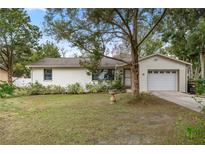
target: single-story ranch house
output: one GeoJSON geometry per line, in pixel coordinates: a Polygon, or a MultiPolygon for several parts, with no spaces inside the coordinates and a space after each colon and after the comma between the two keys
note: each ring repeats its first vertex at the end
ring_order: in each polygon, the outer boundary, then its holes
{"type": "MultiPolygon", "coordinates": [[[[82,67],[79,63],[80,58],[46,58],[34,63],[27,66],[31,69],[31,77],[32,83],[38,82],[44,85],[55,85],[66,86],[77,82],[84,86],[88,83],[98,80],[114,80],[116,69],[122,73],[123,78],[122,82],[126,88],[130,88],[132,83],[131,82],[131,76],[130,69],[124,63],[111,59],[103,58],[101,62],[101,68],[100,73],[96,74],[88,75],[86,69],[82,67]]],[[[142,92],[158,90],[164,90],[186,92],[187,90],[187,84],[188,78],[191,73],[191,64],[187,62],[159,54],[154,54],[140,59],[139,62],[140,74],[139,72],[140,80],[140,91],[142,92]]]]}
{"type": "Polygon", "coordinates": [[[1,65],[0,70],[0,81],[8,81],[8,74],[6,70],[5,72],[5,70],[1,68],[2,67],[4,66],[2,66],[1,65]]]}

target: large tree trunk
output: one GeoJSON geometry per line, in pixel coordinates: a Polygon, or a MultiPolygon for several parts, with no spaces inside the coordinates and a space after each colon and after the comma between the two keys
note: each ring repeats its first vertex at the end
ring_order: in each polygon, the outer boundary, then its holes
{"type": "MultiPolygon", "coordinates": [[[[134,58],[132,61],[131,67],[131,71],[132,83],[132,94],[135,96],[139,95],[139,69],[138,58],[134,58]]],[[[138,57],[137,55],[136,57],[138,57]]]]}
{"type": "Polygon", "coordinates": [[[12,82],[12,70],[10,68],[8,71],[8,83],[11,84],[12,84],[13,80],[12,82]]]}
{"type": "Polygon", "coordinates": [[[11,84],[13,83],[12,79],[13,73],[13,53],[12,50],[8,56],[8,65],[7,69],[8,73],[8,83],[11,84]]]}
{"type": "Polygon", "coordinates": [[[204,54],[202,50],[200,53],[200,57],[201,71],[201,78],[204,78],[204,54]]]}
{"type": "Polygon", "coordinates": [[[135,96],[139,95],[139,67],[138,60],[139,56],[138,43],[138,9],[134,9],[133,12],[134,13],[133,18],[133,37],[131,43],[132,48],[131,53],[131,66],[132,88],[132,94],[135,96]]]}

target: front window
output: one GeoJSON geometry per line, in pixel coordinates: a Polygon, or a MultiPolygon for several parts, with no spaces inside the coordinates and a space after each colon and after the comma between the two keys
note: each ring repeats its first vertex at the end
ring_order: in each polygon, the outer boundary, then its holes
{"type": "Polygon", "coordinates": [[[44,69],[44,80],[52,80],[52,69],[44,69]]]}
{"type": "Polygon", "coordinates": [[[99,70],[97,73],[93,73],[92,76],[92,80],[114,80],[114,78],[115,70],[113,69],[103,69],[99,70]]]}

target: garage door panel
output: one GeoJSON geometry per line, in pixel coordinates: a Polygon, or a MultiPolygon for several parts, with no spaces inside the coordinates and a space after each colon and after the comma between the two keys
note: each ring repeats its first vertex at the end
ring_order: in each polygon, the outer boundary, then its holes
{"type": "Polygon", "coordinates": [[[166,90],[177,91],[177,72],[175,71],[165,71],[159,70],[161,71],[148,71],[148,90],[152,91],[157,90],[166,90]]]}

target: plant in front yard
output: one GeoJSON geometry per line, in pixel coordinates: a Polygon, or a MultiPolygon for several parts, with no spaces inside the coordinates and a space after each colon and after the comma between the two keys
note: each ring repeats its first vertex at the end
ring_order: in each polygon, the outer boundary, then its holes
{"type": "Polygon", "coordinates": [[[194,81],[196,82],[196,94],[199,95],[205,94],[205,79],[202,79],[194,81]]]}
{"type": "Polygon", "coordinates": [[[94,82],[86,84],[86,90],[91,93],[92,93],[107,92],[109,87],[108,86],[107,82],[99,81],[98,82],[94,82]]]}
{"type": "Polygon", "coordinates": [[[176,139],[177,143],[175,144],[205,144],[205,120],[203,118],[193,117],[193,121],[191,123],[187,124],[183,123],[180,119],[176,124],[176,139]]]}
{"type": "Polygon", "coordinates": [[[17,97],[21,96],[25,96],[29,95],[28,91],[28,87],[16,87],[14,91],[12,96],[17,96],[17,97]]]}
{"type": "Polygon", "coordinates": [[[111,82],[109,88],[111,90],[122,90],[123,88],[123,86],[121,80],[115,80],[111,82]]]}
{"type": "Polygon", "coordinates": [[[42,95],[57,94],[65,94],[67,93],[67,89],[63,87],[55,85],[52,85],[44,86],[41,84],[37,82],[36,83],[29,85],[31,86],[20,88],[18,88],[15,94],[16,97],[19,93],[20,97],[22,95],[42,95]]]}
{"type": "Polygon", "coordinates": [[[7,97],[7,96],[11,96],[13,94],[15,87],[13,85],[6,82],[1,81],[0,84],[0,98],[7,97]]]}
{"type": "Polygon", "coordinates": [[[80,94],[84,93],[84,90],[79,83],[74,83],[76,84],[72,84],[68,85],[67,89],[68,91],[68,93],[73,94],[80,94]]]}
{"type": "Polygon", "coordinates": [[[28,94],[31,95],[44,95],[46,93],[46,89],[45,86],[44,86],[41,84],[37,82],[35,82],[35,83],[30,85],[27,90],[28,90],[28,94]]]}
{"type": "Polygon", "coordinates": [[[50,85],[46,87],[45,86],[46,91],[45,94],[66,94],[67,93],[67,89],[63,87],[55,85],[50,85]]]}
{"type": "Polygon", "coordinates": [[[110,90],[122,90],[123,88],[123,84],[122,86],[121,80],[116,80],[112,81],[99,81],[86,84],[86,90],[91,93],[107,92],[110,90]]]}

